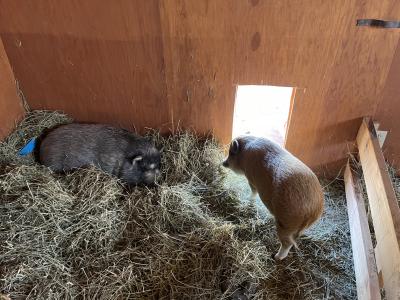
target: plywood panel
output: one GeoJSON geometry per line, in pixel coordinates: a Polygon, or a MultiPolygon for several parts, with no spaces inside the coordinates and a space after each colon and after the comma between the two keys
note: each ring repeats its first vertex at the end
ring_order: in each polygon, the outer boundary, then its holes
{"type": "Polygon", "coordinates": [[[328,176],[335,175],[345,163],[348,153],[354,150],[354,142],[362,117],[373,113],[379,100],[399,36],[396,30],[385,31],[368,28],[355,28],[355,19],[373,14],[384,18],[392,16],[400,10],[394,1],[367,2],[355,1],[309,1],[305,2],[285,1],[222,1],[171,1],[163,1],[161,12],[165,14],[162,23],[168,38],[164,40],[167,72],[167,84],[174,117],[201,129],[211,128],[226,143],[230,136],[233,106],[233,94],[237,84],[266,84],[305,87],[305,96],[295,101],[286,143],[287,148],[315,169],[328,176]],[[217,96],[217,101],[213,101],[211,96],[217,96]],[[380,48],[385,43],[385,49],[380,48]]]}
{"type": "Polygon", "coordinates": [[[166,69],[166,80],[168,91],[168,96],[172,113],[172,121],[175,127],[179,125],[186,127],[192,127],[202,134],[211,131],[221,140],[226,143],[230,140],[232,131],[233,107],[236,88],[233,82],[233,78],[235,66],[234,59],[234,50],[232,46],[232,39],[235,33],[235,27],[233,27],[232,11],[236,5],[222,1],[185,1],[167,0],[161,2],[161,14],[164,42],[164,54],[166,69]]]}
{"type": "MultiPolygon", "coordinates": [[[[179,119],[183,124],[189,124],[200,130],[211,129],[223,142],[228,142],[231,136],[234,96],[238,84],[263,84],[308,87],[307,95],[314,98],[304,99],[302,112],[316,104],[310,100],[320,99],[321,75],[317,71],[327,69],[332,63],[327,59],[336,52],[336,39],[343,24],[342,19],[348,8],[347,1],[309,1],[309,7],[300,2],[288,1],[200,1],[169,0],[161,2],[162,27],[164,31],[164,47],[168,93],[175,124],[179,119]],[[308,88],[314,79],[315,86],[308,88]]],[[[303,120],[294,115],[295,127],[307,126],[312,115],[303,120]]],[[[294,139],[290,134],[288,144],[292,147],[294,139]]]]}
{"type": "Polygon", "coordinates": [[[32,109],[42,108],[63,110],[81,121],[94,121],[118,124],[131,129],[135,126],[139,131],[145,127],[160,127],[169,120],[165,86],[162,43],[158,3],[156,0],[138,1],[119,0],[110,2],[90,0],[91,1],[65,0],[59,1],[42,0],[33,2],[25,1],[0,1],[0,32],[15,73],[32,109]]]}
{"type": "Polygon", "coordinates": [[[374,119],[380,123],[380,130],[384,130],[389,131],[383,147],[384,154],[386,159],[397,168],[399,173],[400,167],[400,132],[399,127],[400,105],[400,85],[399,81],[400,67],[400,43],[398,43],[395,54],[385,86],[382,101],[378,104],[374,119]]]}
{"type": "Polygon", "coordinates": [[[21,101],[17,95],[16,84],[8,59],[4,49],[3,44],[0,37],[0,140],[7,136],[14,127],[17,121],[19,121],[22,117],[24,112],[21,101]]]}
{"type": "MultiPolygon", "coordinates": [[[[393,30],[379,30],[367,27],[359,28],[354,26],[355,20],[359,18],[365,18],[369,16],[386,19],[393,19],[400,11],[399,3],[395,1],[368,1],[362,2],[356,1],[351,9],[343,32],[338,42],[338,50],[332,59],[334,66],[325,74],[326,78],[323,82],[321,100],[314,99],[315,105],[310,113],[318,118],[310,126],[310,135],[306,141],[312,145],[311,150],[304,156],[304,160],[313,166],[338,163],[343,164],[342,158],[354,149],[354,138],[357,132],[357,128],[363,116],[373,114],[377,103],[381,98],[384,85],[399,37],[399,31],[393,30]]],[[[332,172],[335,168],[331,168],[328,172],[332,172]]],[[[296,149],[301,145],[297,142],[296,149]]],[[[304,147],[309,148],[305,143],[304,147]]],[[[305,132],[299,132],[300,135],[305,132]]]]}

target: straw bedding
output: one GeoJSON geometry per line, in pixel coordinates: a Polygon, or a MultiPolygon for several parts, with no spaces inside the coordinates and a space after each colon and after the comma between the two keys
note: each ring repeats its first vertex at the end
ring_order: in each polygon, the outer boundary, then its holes
{"type": "Polygon", "coordinates": [[[310,229],[298,242],[300,250],[293,250],[287,259],[277,263],[271,257],[279,247],[273,220],[259,200],[254,203],[246,200],[248,191],[244,179],[221,168],[222,154],[220,146],[211,139],[201,139],[188,132],[180,132],[168,137],[162,137],[156,132],[148,132],[164,148],[162,158],[162,178],[155,188],[140,187],[128,190],[118,180],[93,168],[79,170],[67,175],[56,175],[44,167],[34,163],[31,157],[19,157],[17,152],[31,137],[35,136],[44,128],[71,121],[67,116],[53,112],[36,111],[28,113],[26,118],[0,146],[0,292],[14,299],[234,299],[355,299],[355,283],[343,184],[339,181],[324,183],[326,209],[321,221],[310,229]]]}

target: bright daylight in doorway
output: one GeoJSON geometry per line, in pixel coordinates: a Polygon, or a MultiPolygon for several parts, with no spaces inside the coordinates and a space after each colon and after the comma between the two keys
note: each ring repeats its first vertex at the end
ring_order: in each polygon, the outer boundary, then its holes
{"type": "Polygon", "coordinates": [[[232,138],[236,137],[240,135],[252,135],[269,138],[283,146],[284,144],[291,99],[293,87],[283,87],[263,85],[239,85],[237,89],[234,111],[232,138]]]}

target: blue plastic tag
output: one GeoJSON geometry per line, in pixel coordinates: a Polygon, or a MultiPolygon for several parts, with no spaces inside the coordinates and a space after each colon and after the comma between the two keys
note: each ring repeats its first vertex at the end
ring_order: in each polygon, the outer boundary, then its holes
{"type": "Polygon", "coordinates": [[[36,138],[32,138],[19,152],[19,155],[24,156],[25,156],[33,152],[36,144],[36,138]]]}

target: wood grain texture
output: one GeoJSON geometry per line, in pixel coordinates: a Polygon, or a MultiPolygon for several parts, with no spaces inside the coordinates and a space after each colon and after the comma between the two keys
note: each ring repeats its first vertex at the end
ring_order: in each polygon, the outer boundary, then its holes
{"type": "Polygon", "coordinates": [[[399,31],[391,30],[383,31],[370,28],[360,28],[353,25],[356,19],[362,16],[378,15],[390,19],[395,17],[394,12],[399,12],[399,3],[395,1],[370,1],[360,2],[354,2],[345,27],[335,56],[332,60],[334,65],[326,75],[328,80],[324,82],[322,101],[317,102],[313,114],[319,115],[316,124],[316,130],[313,130],[310,140],[316,149],[315,158],[324,157],[318,163],[323,164],[323,159],[329,160],[325,163],[330,163],[354,150],[354,141],[362,116],[373,115],[377,104],[381,98],[384,85],[399,37],[399,31]],[[385,50],[381,47],[385,43],[385,50]]]}
{"type": "Polygon", "coordinates": [[[111,2],[91,0],[87,1],[69,0],[54,1],[41,0],[33,2],[13,1],[0,1],[0,32],[17,77],[32,109],[52,109],[62,110],[81,121],[104,122],[122,126],[131,129],[135,127],[140,131],[145,127],[160,127],[169,121],[164,74],[163,52],[158,4],[157,0],[139,1],[120,0],[111,2]]]}
{"type": "Polygon", "coordinates": [[[374,119],[380,123],[380,130],[388,131],[388,135],[382,148],[386,159],[397,169],[398,175],[400,175],[400,132],[399,128],[400,102],[400,86],[399,82],[400,66],[400,43],[398,43],[396,50],[386,82],[383,93],[383,97],[380,103],[378,103],[374,119]]]}
{"type": "Polygon", "coordinates": [[[376,300],[381,299],[379,284],[373,248],[368,224],[368,220],[365,208],[365,202],[361,192],[360,191],[360,182],[358,178],[351,169],[349,162],[347,162],[346,168],[344,174],[344,178],[348,213],[354,266],[356,278],[357,292],[357,298],[360,300],[376,300]]]}
{"type": "Polygon", "coordinates": [[[24,113],[23,107],[20,99],[18,96],[16,88],[16,84],[8,59],[4,49],[3,44],[0,37],[0,140],[7,136],[14,128],[16,123],[23,117],[24,113]]]}
{"type": "Polygon", "coordinates": [[[174,126],[180,125],[184,127],[190,127],[201,133],[213,132],[222,141],[227,143],[231,140],[234,102],[236,87],[233,80],[235,65],[234,50],[231,39],[235,36],[234,20],[232,18],[233,11],[238,3],[229,2],[223,1],[185,1],[167,0],[160,2],[161,19],[164,43],[164,57],[166,68],[166,80],[168,92],[168,97],[171,109],[171,120],[174,126]]]}
{"type": "Polygon", "coordinates": [[[357,143],[359,151],[360,160],[364,175],[371,213],[376,239],[376,247],[375,252],[378,270],[382,275],[385,290],[387,299],[400,299],[400,211],[399,207],[386,166],[383,155],[380,149],[376,133],[371,120],[366,118],[363,121],[357,136],[357,143]]]}
{"type": "Polygon", "coordinates": [[[237,84],[266,84],[305,88],[305,96],[294,107],[286,142],[287,148],[314,169],[332,176],[344,165],[348,152],[354,150],[354,141],[363,115],[373,115],[380,100],[400,34],[398,30],[386,30],[355,26],[356,18],[373,16],[377,18],[390,19],[400,15],[400,2],[393,0],[371,1],[349,0],[326,1],[322,0],[295,1],[289,0],[260,1],[204,0],[158,0],[141,1],[118,0],[110,2],[67,0],[54,1],[40,0],[34,2],[0,0],[0,33],[4,40],[7,53],[30,105],[34,108],[62,109],[79,120],[109,122],[131,128],[134,123],[140,132],[144,127],[190,127],[201,133],[212,132],[225,144],[231,139],[234,102],[237,84]]]}

